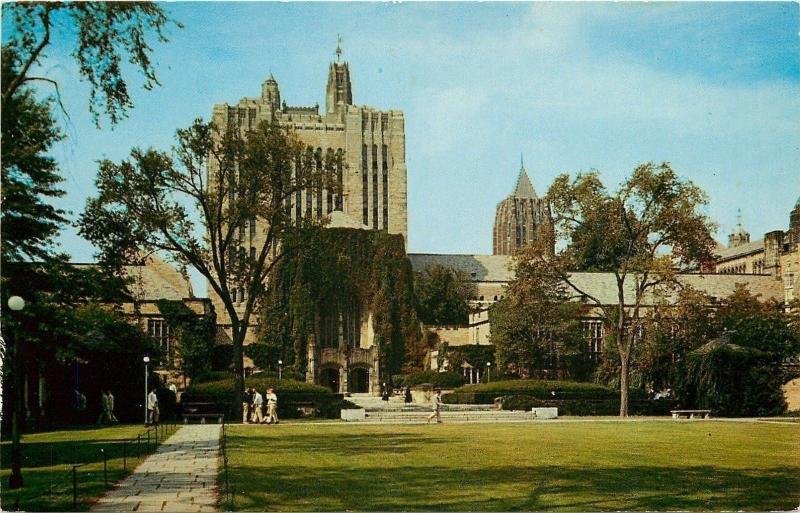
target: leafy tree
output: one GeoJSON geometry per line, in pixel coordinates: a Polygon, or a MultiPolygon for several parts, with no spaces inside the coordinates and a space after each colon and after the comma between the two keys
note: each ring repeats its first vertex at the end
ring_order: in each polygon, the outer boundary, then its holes
{"type": "Polygon", "coordinates": [[[671,387],[675,369],[681,359],[687,354],[709,341],[721,331],[720,320],[716,313],[719,306],[708,294],[690,287],[679,289],[674,299],[658,301],[652,315],[642,321],[643,327],[643,336],[640,343],[634,348],[635,354],[633,372],[638,374],[641,382],[650,386],[655,390],[663,390],[671,387]]]}
{"type": "Polygon", "coordinates": [[[415,273],[415,294],[417,298],[419,317],[422,322],[429,325],[464,325],[468,323],[470,310],[469,301],[476,297],[476,287],[465,273],[459,270],[440,265],[426,267],[422,272],[415,273]]]}
{"type": "Polygon", "coordinates": [[[153,32],[157,41],[168,42],[164,30],[171,23],[178,27],[183,25],[170,19],[161,7],[153,2],[68,2],[16,2],[3,4],[3,18],[13,20],[2,48],[12,50],[3,54],[3,60],[10,59],[10,64],[20,71],[8,80],[4,75],[2,86],[2,109],[5,113],[8,104],[21,87],[33,81],[45,82],[54,85],[58,94],[58,83],[49,77],[32,75],[32,67],[39,63],[56,37],[72,37],[72,55],[78,64],[81,77],[90,83],[89,109],[97,123],[101,112],[105,112],[113,125],[124,118],[133,104],[123,72],[125,61],[138,69],[144,77],[144,87],[148,90],[159,84],[151,56],[152,50],[147,36],[153,32]]]}
{"type": "MultiPolygon", "coordinates": [[[[3,102],[2,121],[2,204],[3,223],[0,227],[3,241],[2,250],[3,262],[30,260],[43,260],[53,256],[53,238],[66,221],[65,212],[52,206],[51,201],[62,196],[65,192],[59,188],[61,180],[57,164],[48,152],[63,136],[52,116],[52,100],[38,100],[30,88],[21,88],[16,95],[3,102]]],[[[2,70],[2,83],[6,84],[18,78],[19,74],[14,65],[13,51],[3,47],[2,70]]]]}
{"type": "Polygon", "coordinates": [[[696,268],[699,263],[710,259],[713,246],[712,223],[701,210],[708,203],[705,193],[691,182],[679,178],[669,163],[639,165],[615,193],[608,193],[596,172],[582,173],[573,178],[566,174],[557,177],[548,193],[558,237],[566,244],[552,259],[546,259],[541,252],[537,257],[554,277],[561,279],[574,294],[599,310],[610,327],[614,348],[619,358],[620,416],[628,416],[629,375],[634,347],[642,324],[642,305],[646,296],[657,290],[676,286],[676,276],[679,271],[696,268]],[[614,273],[617,301],[613,304],[604,304],[588,290],[582,290],[570,277],[571,271],[600,271],[614,273]]]}
{"type": "Polygon", "coordinates": [[[568,301],[561,281],[548,270],[543,257],[546,247],[533,244],[523,249],[515,258],[516,276],[509,284],[505,298],[490,308],[491,340],[496,349],[497,369],[503,372],[511,372],[524,376],[533,376],[538,370],[560,368],[568,372],[576,373],[584,355],[580,320],[581,304],[568,301]]]}
{"type": "Polygon", "coordinates": [[[80,232],[100,249],[100,261],[117,265],[137,259],[141,250],[162,252],[183,267],[192,266],[205,278],[231,323],[234,379],[239,400],[244,392],[243,343],[254,311],[262,301],[265,281],[270,272],[285,256],[280,240],[292,226],[291,211],[284,206],[297,191],[335,189],[334,156],[326,155],[319,168],[312,152],[297,160],[305,149],[292,132],[275,124],[263,122],[245,135],[235,128],[220,128],[198,119],[188,128],[177,131],[177,145],[171,154],[154,150],[132,150],[131,159],[118,163],[102,160],[97,180],[98,196],[89,200],[79,222],[80,232]],[[260,226],[248,252],[243,243],[245,232],[256,220],[260,226]],[[244,303],[234,302],[234,290],[244,291],[244,303]]]}

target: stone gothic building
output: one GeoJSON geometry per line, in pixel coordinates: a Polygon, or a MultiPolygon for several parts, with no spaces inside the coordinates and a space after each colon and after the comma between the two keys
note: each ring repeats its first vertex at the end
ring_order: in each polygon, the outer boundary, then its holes
{"type": "MultiPolygon", "coordinates": [[[[329,227],[342,227],[381,231],[400,235],[407,244],[407,180],[404,114],[398,110],[381,111],[371,107],[355,105],[349,63],[340,61],[341,51],[338,47],[336,62],[331,62],[328,71],[324,110],[317,104],[310,106],[291,106],[283,99],[277,80],[271,75],[262,83],[260,96],[243,98],[233,105],[218,104],[213,107],[212,121],[219,127],[235,126],[244,134],[264,121],[291,128],[307,149],[300,159],[307,159],[320,170],[326,156],[335,157],[337,178],[341,185],[341,195],[329,190],[318,194],[307,191],[298,192],[287,207],[295,221],[305,218],[327,219],[329,227]]],[[[336,337],[319,337],[309,360],[313,365],[308,380],[326,384],[339,391],[347,391],[351,388],[359,391],[374,390],[377,385],[377,373],[362,372],[340,375],[339,369],[377,369],[378,350],[373,347],[371,315],[367,311],[358,316],[346,315],[338,327],[330,327],[324,333],[343,333],[336,337]],[[345,361],[351,354],[357,361],[345,361]]],[[[239,234],[240,253],[252,254],[263,244],[264,222],[254,219],[239,234]]],[[[218,324],[230,337],[230,321],[218,296],[209,288],[208,293],[218,314],[218,324]]],[[[246,298],[244,289],[232,291],[234,301],[243,311],[246,298]]],[[[256,341],[257,326],[250,325],[244,344],[256,341]]],[[[253,363],[246,358],[245,367],[252,367],[253,363]]]]}
{"type": "Polygon", "coordinates": [[[784,291],[784,300],[787,304],[800,297],[796,290],[796,285],[800,279],[800,197],[789,214],[789,230],[775,230],[767,233],[760,239],[750,242],[750,235],[743,227],[740,219],[735,229],[729,236],[729,243],[727,247],[722,247],[715,252],[715,260],[710,267],[712,272],[723,274],[745,274],[768,275],[782,282],[784,291]]]}
{"type": "Polygon", "coordinates": [[[553,225],[550,209],[546,199],[538,197],[521,160],[520,172],[513,192],[497,205],[493,234],[493,255],[512,255],[525,245],[534,241],[546,240],[546,246],[550,254],[554,252],[553,225]]]}

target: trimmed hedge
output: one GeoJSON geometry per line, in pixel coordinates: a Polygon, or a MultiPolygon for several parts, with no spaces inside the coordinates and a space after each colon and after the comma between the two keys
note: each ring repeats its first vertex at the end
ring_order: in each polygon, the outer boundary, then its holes
{"type": "MultiPolygon", "coordinates": [[[[560,415],[584,416],[601,415],[617,415],[619,411],[619,398],[594,400],[590,399],[557,400],[547,399],[540,399],[535,397],[522,395],[514,395],[502,397],[502,410],[521,410],[528,411],[535,407],[557,407],[560,415]]],[[[666,398],[657,400],[632,400],[629,405],[631,414],[636,415],[667,415],[672,407],[672,402],[666,398]]]]}
{"type": "Polygon", "coordinates": [[[348,400],[342,399],[342,400],[328,404],[319,411],[319,416],[331,419],[337,419],[341,418],[341,410],[346,409],[358,409],[361,407],[348,400]]]}
{"type": "Polygon", "coordinates": [[[551,400],[574,400],[578,399],[595,400],[609,400],[618,399],[618,391],[611,387],[592,383],[548,380],[523,380],[509,380],[463,386],[444,396],[443,402],[453,404],[493,404],[496,398],[506,396],[526,396],[551,400]]]}
{"type": "Polygon", "coordinates": [[[465,384],[465,377],[459,374],[452,372],[439,372],[431,370],[412,374],[395,376],[393,378],[395,387],[413,386],[426,383],[431,384],[437,387],[446,388],[455,388],[460,387],[465,384]]]}
{"type": "MultiPolygon", "coordinates": [[[[341,395],[332,393],[328,388],[295,380],[285,379],[278,380],[275,376],[268,376],[255,375],[246,378],[245,383],[246,388],[254,387],[263,394],[266,388],[274,388],[278,398],[278,407],[279,415],[286,417],[295,417],[299,415],[298,410],[301,406],[311,406],[321,413],[326,412],[330,405],[341,400],[341,395]]],[[[187,388],[182,397],[182,403],[195,402],[205,402],[214,403],[218,411],[225,412],[228,419],[233,421],[232,414],[234,410],[234,395],[233,377],[224,379],[193,384],[187,388]]]]}

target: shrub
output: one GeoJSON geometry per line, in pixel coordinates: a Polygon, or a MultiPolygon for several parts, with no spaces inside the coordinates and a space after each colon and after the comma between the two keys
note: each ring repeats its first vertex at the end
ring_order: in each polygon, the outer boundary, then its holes
{"type": "Polygon", "coordinates": [[[418,373],[410,374],[402,376],[402,384],[395,383],[395,386],[401,387],[408,386],[413,386],[425,383],[429,383],[437,387],[446,388],[455,388],[464,385],[466,379],[462,375],[452,372],[439,372],[431,370],[418,373]]]}
{"type": "MultiPolygon", "coordinates": [[[[329,389],[318,385],[287,379],[279,380],[273,376],[257,374],[246,378],[245,387],[254,387],[263,393],[266,388],[274,388],[278,398],[278,405],[279,415],[286,417],[299,417],[298,408],[302,407],[312,407],[316,410],[324,410],[330,404],[340,399],[341,395],[331,393],[329,389]]],[[[225,379],[192,384],[184,393],[182,397],[182,402],[205,402],[214,403],[218,410],[224,412],[229,419],[234,408],[234,395],[233,379],[230,377],[225,379]]]]}
{"type": "MultiPolygon", "coordinates": [[[[544,399],[523,395],[503,396],[502,405],[502,410],[522,410],[527,411],[535,407],[557,407],[560,415],[582,416],[601,415],[617,415],[619,411],[619,398],[609,399],[574,399],[560,400],[544,399]]],[[[671,408],[671,401],[664,399],[657,400],[630,400],[630,412],[634,415],[666,415],[671,408]]]]}
{"type": "Polygon", "coordinates": [[[617,397],[617,391],[610,387],[592,383],[546,380],[520,380],[509,380],[462,386],[446,396],[449,400],[444,402],[461,403],[488,404],[493,403],[495,398],[502,396],[513,395],[531,396],[543,399],[554,399],[558,400],[575,399],[591,399],[595,400],[608,399],[613,399],[617,397]]]}
{"type": "Polygon", "coordinates": [[[347,400],[343,399],[338,401],[329,403],[322,408],[320,408],[319,415],[329,419],[337,419],[341,417],[341,410],[346,409],[358,409],[361,407],[347,400]]]}

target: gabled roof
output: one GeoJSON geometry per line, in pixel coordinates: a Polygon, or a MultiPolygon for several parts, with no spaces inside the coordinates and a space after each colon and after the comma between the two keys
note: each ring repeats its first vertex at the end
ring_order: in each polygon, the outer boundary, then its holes
{"type": "Polygon", "coordinates": [[[763,238],[758,240],[730,247],[717,251],[716,252],[717,262],[724,261],[750,254],[759,252],[764,250],[764,242],[763,238]]]}
{"type": "MultiPolygon", "coordinates": [[[[511,268],[513,257],[506,255],[431,254],[408,254],[413,270],[419,272],[430,266],[440,265],[461,270],[467,274],[473,282],[510,282],[514,277],[514,272],[511,268]]],[[[784,297],[782,282],[769,275],[705,274],[685,273],[678,276],[679,283],[683,286],[688,286],[719,299],[732,295],[738,283],[746,286],[751,293],[761,296],[762,301],[772,299],[782,301],[784,297]]],[[[615,304],[617,300],[616,280],[613,273],[603,272],[570,272],[572,282],[580,289],[596,298],[603,304],[615,304]]],[[[633,280],[627,280],[625,293],[626,303],[631,304],[635,296],[633,280]]],[[[651,305],[658,299],[650,293],[644,303],[651,305]]],[[[667,292],[664,299],[674,300],[676,294],[667,292]]],[[[574,292],[569,288],[570,294],[574,292]]]]}

